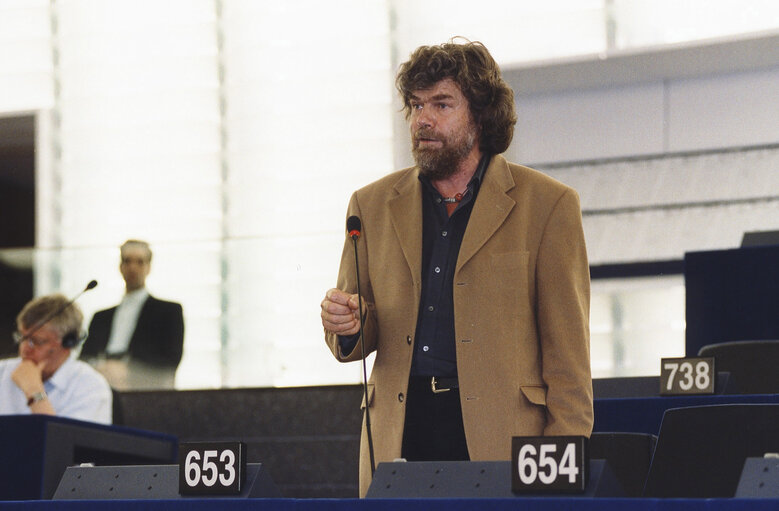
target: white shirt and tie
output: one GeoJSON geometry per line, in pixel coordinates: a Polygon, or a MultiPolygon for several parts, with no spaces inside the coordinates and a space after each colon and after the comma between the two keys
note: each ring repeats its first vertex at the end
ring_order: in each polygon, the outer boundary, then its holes
{"type": "Polygon", "coordinates": [[[142,307],[150,295],[145,287],[125,294],[117,308],[114,315],[109,339],[106,349],[106,354],[110,356],[120,356],[127,352],[132,335],[135,329],[142,307]]]}
{"type": "Polygon", "coordinates": [[[98,369],[106,378],[113,387],[120,390],[135,389],[146,389],[173,388],[175,371],[165,368],[158,368],[127,357],[128,349],[142,309],[146,301],[149,297],[149,293],[145,287],[125,294],[115,312],[113,318],[110,335],[105,351],[107,359],[98,364],[98,369]]]}
{"type": "Polygon", "coordinates": [[[156,363],[154,353],[158,353],[160,362],[164,361],[169,347],[166,343],[172,343],[170,347],[180,349],[183,342],[183,320],[179,304],[154,299],[145,287],[124,294],[119,304],[115,307],[96,312],[90,324],[90,336],[95,336],[91,345],[88,337],[82,356],[96,367],[108,380],[111,385],[118,390],[158,388],[173,388],[177,362],[172,366],[168,363],[156,363]]]}

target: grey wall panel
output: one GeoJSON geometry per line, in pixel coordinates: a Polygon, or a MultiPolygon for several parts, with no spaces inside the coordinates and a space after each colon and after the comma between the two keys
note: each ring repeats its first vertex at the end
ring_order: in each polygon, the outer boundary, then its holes
{"type": "Polygon", "coordinates": [[[736,74],[713,76],[673,81],[669,83],[668,100],[668,151],[683,151],[778,143],[779,139],[779,67],[774,69],[736,74]]]}
{"type": "Polygon", "coordinates": [[[758,230],[779,230],[779,199],[754,203],[735,204],[707,207],[682,207],[674,209],[659,209],[609,214],[584,215],[584,227],[590,264],[600,264],[682,259],[685,252],[733,248],[739,247],[744,232],[758,230]]]}
{"type": "Polygon", "coordinates": [[[635,208],[671,205],[683,205],[715,201],[732,202],[779,195],[779,147],[762,149],[670,156],[646,159],[626,159],[615,161],[549,166],[540,165],[539,169],[574,188],[579,192],[584,210],[600,210],[616,208],[635,208]]]}
{"type": "Polygon", "coordinates": [[[518,119],[513,146],[510,150],[509,159],[520,162],[555,162],[614,157],[628,155],[655,154],[663,151],[663,86],[661,82],[591,90],[567,91],[554,94],[537,94],[519,97],[517,101],[518,119]]]}

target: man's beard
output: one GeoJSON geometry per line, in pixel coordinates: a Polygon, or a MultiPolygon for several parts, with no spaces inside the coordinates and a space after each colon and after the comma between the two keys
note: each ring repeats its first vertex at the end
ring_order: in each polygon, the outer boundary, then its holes
{"type": "Polygon", "coordinates": [[[448,178],[457,172],[460,164],[471,151],[476,141],[476,135],[472,124],[465,129],[447,137],[437,134],[433,130],[422,128],[416,132],[412,141],[412,152],[414,159],[422,174],[434,181],[448,178]],[[433,139],[443,142],[442,148],[420,148],[420,139],[433,139]]]}

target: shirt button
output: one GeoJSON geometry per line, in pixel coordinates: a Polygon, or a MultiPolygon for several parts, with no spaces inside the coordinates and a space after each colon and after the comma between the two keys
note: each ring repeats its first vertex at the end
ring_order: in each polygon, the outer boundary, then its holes
{"type": "Polygon", "coordinates": [[[445,231],[442,231],[441,235],[443,236],[441,237],[446,237],[448,233],[448,232],[444,230],[445,231]]]}
{"type": "Polygon", "coordinates": [[[406,338],[407,344],[411,345],[410,344],[412,343],[412,338],[411,336],[407,336],[407,340],[406,338]]]}
{"type": "Polygon", "coordinates": [[[430,311],[430,312],[434,311],[434,307],[431,305],[432,306],[428,306],[428,311],[430,311]]]}
{"type": "Polygon", "coordinates": [[[423,350],[424,352],[428,352],[429,350],[429,346],[423,346],[423,350]]]}
{"type": "Polygon", "coordinates": [[[440,273],[441,270],[440,267],[435,267],[435,270],[434,268],[435,273],[440,273]]]}
{"type": "Polygon", "coordinates": [[[404,400],[404,395],[403,393],[399,393],[398,395],[398,399],[401,404],[404,400]]]}

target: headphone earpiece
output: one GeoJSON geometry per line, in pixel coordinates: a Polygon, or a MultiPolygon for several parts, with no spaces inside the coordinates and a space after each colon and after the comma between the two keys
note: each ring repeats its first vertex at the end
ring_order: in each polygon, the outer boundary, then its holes
{"type": "Polygon", "coordinates": [[[61,343],[64,348],[74,348],[84,340],[85,340],[86,336],[84,333],[79,334],[79,333],[75,331],[71,331],[63,336],[61,343]]]}

